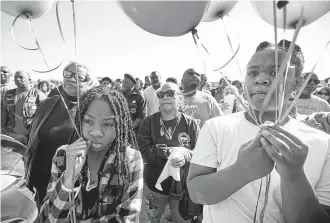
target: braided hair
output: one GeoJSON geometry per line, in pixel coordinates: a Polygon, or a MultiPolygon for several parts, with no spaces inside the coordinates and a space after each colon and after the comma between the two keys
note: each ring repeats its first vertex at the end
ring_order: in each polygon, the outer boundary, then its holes
{"type": "MultiPolygon", "coordinates": [[[[82,127],[80,124],[91,102],[98,99],[108,102],[115,115],[116,119],[115,125],[116,137],[111,144],[109,149],[109,153],[115,152],[115,159],[112,165],[113,169],[119,176],[118,181],[118,185],[122,180],[125,192],[130,183],[130,175],[128,167],[128,162],[126,158],[126,148],[130,147],[133,149],[138,149],[137,143],[135,135],[133,131],[131,117],[129,111],[127,102],[125,98],[121,92],[115,91],[103,86],[98,86],[89,90],[82,95],[80,99],[80,104],[79,108],[76,113],[75,118],[75,125],[76,125],[80,135],[82,135],[82,127]]],[[[74,132],[69,140],[69,144],[73,143],[79,138],[78,134],[74,132]]],[[[110,185],[113,175],[111,174],[108,185],[110,185]]]]}

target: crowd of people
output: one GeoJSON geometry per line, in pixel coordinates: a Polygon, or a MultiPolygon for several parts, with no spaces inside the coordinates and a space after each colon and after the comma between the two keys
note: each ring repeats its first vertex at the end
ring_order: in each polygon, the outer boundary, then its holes
{"type": "MultiPolygon", "coordinates": [[[[26,145],[29,151],[25,158],[27,187],[36,194],[35,198],[39,211],[38,222],[71,222],[73,217],[82,222],[139,222],[143,200],[147,205],[147,222],[160,223],[168,204],[170,209],[170,215],[164,217],[173,222],[262,222],[330,222],[330,83],[321,86],[317,73],[313,73],[304,90],[288,117],[280,124],[275,124],[279,105],[274,94],[271,98],[260,121],[256,120],[251,113],[258,117],[264,100],[275,77],[275,45],[264,41],[256,49],[247,66],[246,75],[243,82],[226,77],[220,79],[218,86],[213,87],[206,76],[189,67],[182,75],[181,82],[173,77],[164,78],[159,72],[153,71],[142,80],[127,72],[121,79],[112,80],[109,76],[104,78],[96,85],[87,66],[77,62],[70,62],[63,70],[63,79],[60,85],[40,80],[36,86],[32,86],[30,73],[19,70],[14,75],[15,88],[9,88],[12,73],[8,67],[1,66],[1,133],[12,137],[26,145]]],[[[304,62],[303,49],[295,45],[288,70],[284,95],[284,100],[289,105],[309,73],[303,73],[304,62]]],[[[278,45],[278,62],[283,62],[291,42],[283,40],[278,45]]],[[[283,114],[289,107],[283,106],[283,114]]]]}

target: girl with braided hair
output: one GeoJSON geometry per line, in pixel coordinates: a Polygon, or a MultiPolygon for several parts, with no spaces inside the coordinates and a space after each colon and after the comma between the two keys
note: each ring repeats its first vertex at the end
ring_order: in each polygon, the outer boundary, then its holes
{"type": "Polygon", "coordinates": [[[52,175],[39,219],[40,222],[48,222],[59,221],[70,222],[69,214],[73,205],[68,202],[74,198],[73,208],[77,220],[86,220],[90,222],[138,222],[141,207],[143,180],[143,163],[141,155],[137,148],[137,144],[132,125],[127,103],[122,93],[103,86],[99,86],[91,89],[82,95],[75,119],[75,123],[79,132],[73,132],[68,145],[61,146],[54,156],[51,171],[52,175]]]}

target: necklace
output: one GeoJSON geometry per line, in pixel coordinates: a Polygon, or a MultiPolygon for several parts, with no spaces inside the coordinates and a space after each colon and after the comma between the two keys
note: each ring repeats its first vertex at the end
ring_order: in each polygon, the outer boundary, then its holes
{"type": "Polygon", "coordinates": [[[172,140],[172,137],[179,123],[179,119],[177,116],[176,120],[177,118],[176,124],[173,130],[173,132],[171,126],[167,129],[162,119],[160,117],[160,122],[161,126],[160,131],[160,135],[162,136],[166,135],[165,136],[168,140],[172,140]]]}

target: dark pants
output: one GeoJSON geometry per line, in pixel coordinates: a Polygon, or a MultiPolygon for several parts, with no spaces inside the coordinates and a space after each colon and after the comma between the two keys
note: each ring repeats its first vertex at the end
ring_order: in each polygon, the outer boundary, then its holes
{"type": "Polygon", "coordinates": [[[34,176],[38,179],[33,179],[33,181],[32,183],[36,193],[35,200],[38,208],[40,211],[40,208],[47,193],[47,188],[49,183],[50,177],[51,176],[40,174],[37,175],[39,176],[34,176]]]}

